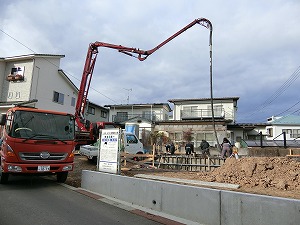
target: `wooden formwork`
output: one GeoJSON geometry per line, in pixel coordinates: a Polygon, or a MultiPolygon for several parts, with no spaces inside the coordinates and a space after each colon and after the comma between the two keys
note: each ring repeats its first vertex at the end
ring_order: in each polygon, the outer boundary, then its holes
{"type": "Polygon", "coordinates": [[[210,171],[214,169],[219,167],[224,164],[224,160],[219,158],[220,157],[206,157],[202,155],[169,155],[165,154],[163,155],[159,155],[157,160],[158,168],[169,169],[179,170],[192,171],[210,171]]]}

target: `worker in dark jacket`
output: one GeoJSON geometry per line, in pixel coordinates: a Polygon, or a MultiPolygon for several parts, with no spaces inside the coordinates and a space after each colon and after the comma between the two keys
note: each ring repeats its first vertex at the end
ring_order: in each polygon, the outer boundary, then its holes
{"type": "Polygon", "coordinates": [[[191,155],[189,154],[194,153],[194,147],[192,143],[190,142],[188,142],[185,146],[186,155],[191,155]]]}
{"type": "Polygon", "coordinates": [[[173,142],[172,142],[170,146],[170,154],[173,155],[174,155],[175,151],[176,150],[173,142]]]}
{"type": "Polygon", "coordinates": [[[205,155],[210,156],[209,146],[210,146],[208,142],[206,140],[202,140],[201,145],[200,143],[200,147],[202,151],[202,155],[205,155]]]}

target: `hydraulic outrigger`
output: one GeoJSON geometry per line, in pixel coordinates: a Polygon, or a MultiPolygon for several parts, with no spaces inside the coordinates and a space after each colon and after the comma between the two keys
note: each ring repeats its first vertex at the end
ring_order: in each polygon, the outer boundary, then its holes
{"type": "MultiPolygon", "coordinates": [[[[88,50],[84,67],[82,78],[78,95],[76,106],[75,118],[80,131],[87,131],[91,132],[94,128],[87,126],[84,116],[84,110],[86,106],[87,98],[90,86],[91,79],[93,74],[94,68],[98,53],[98,48],[101,47],[109,48],[118,50],[119,52],[130,56],[136,58],[140,61],[144,61],[149,56],[166,44],[190,28],[197,24],[198,24],[210,30],[210,39],[209,43],[210,47],[210,77],[211,89],[210,87],[211,95],[211,108],[213,109],[212,83],[212,26],[211,22],[207,19],[203,18],[198,18],[183,28],[161,43],[152,49],[148,50],[142,50],[137,48],[127,47],[120,45],[111,44],[103,42],[95,42],[90,44],[88,50]]],[[[215,129],[214,113],[212,109],[213,125],[217,142],[218,141],[215,129]]]]}

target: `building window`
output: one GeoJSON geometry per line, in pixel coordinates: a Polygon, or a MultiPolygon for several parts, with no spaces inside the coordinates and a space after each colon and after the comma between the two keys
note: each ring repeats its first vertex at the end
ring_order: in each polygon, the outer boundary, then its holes
{"type": "Polygon", "coordinates": [[[199,108],[196,106],[184,106],[183,109],[182,113],[182,117],[194,118],[197,117],[201,117],[203,116],[199,115],[199,111],[197,109],[199,108]]]}
{"type": "Polygon", "coordinates": [[[128,113],[126,112],[117,112],[116,118],[117,116],[116,121],[119,121],[117,122],[128,120],[128,113]]]}
{"type": "Polygon", "coordinates": [[[107,112],[102,110],[101,111],[101,117],[103,118],[107,118],[107,112]]]}
{"type": "Polygon", "coordinates": [[[273,137],[273,128],[268,128],[267,131],[267,133],[269,137],[273,137]]]}
{"type": "Polygon", "coordinates": [[[282,133],[285,132],[287,137],[288,137],[292,138],[293,136],[292,129],[282,129],[282,133]]]}
{"type": "Polygon", "coordinates": [[[194,141],[195,147],[199,147],[201,144],[202,140],[207,140],[205,141],[209,142],[210,145],[213,145],[214,143],[215,138],[214,137],[213,133],[196,133],[194,137],[194,141]]]}
{"type": "Polygon", "coordinates": [[[90,114],[95,115],[95,109],[96,108],[89,106],[88,107],[87,113],[90,114]]]}
{"type": "Polygon", "coordinates": [[[73,96],[71,99],[71,106],[75,106],[75,98],[73,96]]]}
{"type": "Polygon", "coordinates": [[[55,102],[63,105],[64,103],[64,94],[54,91],[53,98],[53,102],[55,102]]]}
{"type": "Polygon", "coordinates": [[[300,129],[293,129],[292,132],[293,132],[292,137],[296,139],[300,137],[300,129]]]}
{"type": "Polygon", "coordinates": [[[155,112],[147,111],[143,111],[142,114],[142,118],[144,118],[150,120],[155,120],[155,112]]]}
{"type": "Polygon", "coordinates": [[[24,79],[24,73],[25,67],[15,67],[11,68],[11,73],[7,76],[7,80],[10,81],[23,81],[24,79]]]}
{"type": "Polygon", "coordinates": [[[300,137],[300,129],[282,129],[282,132],[285,132],[287,137],[293,138],[296,139],[300,137]]]}
{"type": "MultiPolygon", "coordinates": [[[[221,105],[214,105],[214,116],[217,117],[222,117],[226,116],[223,114],[225,113],[223,109],[223,106],[221,105]]],[[[212,116],[211,107],[211,105],[209,105],[207,106],[208,110],[208,115],[211,116],[212,116]]]]}

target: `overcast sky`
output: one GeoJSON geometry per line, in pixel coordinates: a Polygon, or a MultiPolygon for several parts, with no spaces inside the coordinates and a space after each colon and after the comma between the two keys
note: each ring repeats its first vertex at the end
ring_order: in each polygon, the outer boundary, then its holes
{"type": "MultiPolygon", "coordinates": [[[[65,54],[60,66],[78,88],[80,83],[87,50],[89,43],[97,41],[137,48],[144,50],[151,49],[197,18],[207,18],[213,24],[213,97],[240,97],[238,104],[238,122],[265,122],[269,116],[296,114],[300,113],[300,81],[298,77],[300,73],[300,0],[213,0],[209,1],[195,0],[153,0],[149,1],[135,0],[63,0],[1,0],[0,5],[0,57],[6,57],[36,53],[43,54],[65,54]]],[[[100,48],[88,98],[98,105],[113,104],[127,104],[129,95],[129,103],[168,103],[168,99],[187,98],[210,98],[209,37],[209,30],[199,25],[195,25],[154,53],[142,62],[109,48],[100,48]]]]}

